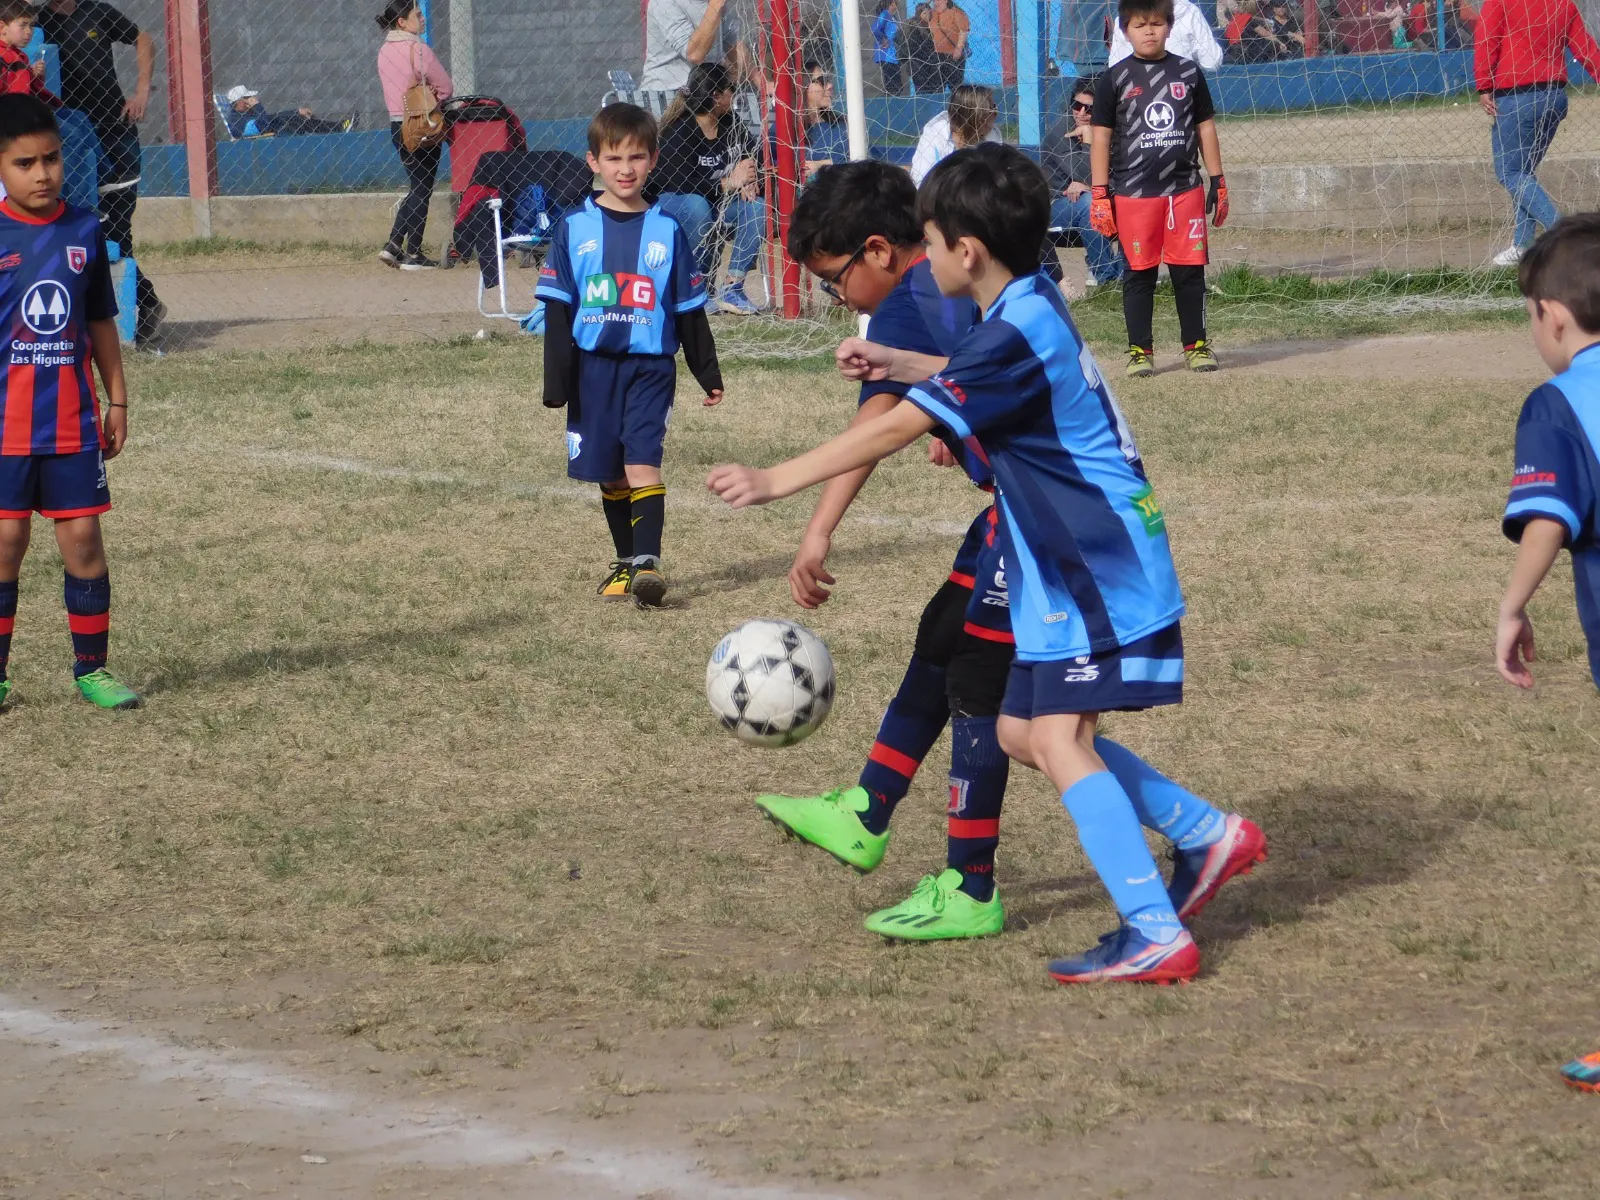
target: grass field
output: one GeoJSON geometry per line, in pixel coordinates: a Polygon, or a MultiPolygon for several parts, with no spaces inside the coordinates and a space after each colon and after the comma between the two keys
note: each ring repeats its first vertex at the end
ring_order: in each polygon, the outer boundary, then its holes
{"type": "MultiPolygon", "coordinates": [[[[839,703],[819,735],[783,753],[747,750],[714,726],[700,692],[706,654],[741,619],[793,612],[783,578],[811,499],[736,514],[715,508],[701,482],[716,461],[773,461],[838,429],[851,409],[848,390],[821,364],[730,363],[727,403],[704,411],[684,375],[668,457],[670,607],[657,613],[601,604],[592,594],[610,550],[591,490],[565,481],[559,418],[538,407],[539,343],[523,339],[431,347],[310,349],[291,355],[183,355],[135,368],[132,448],[113,468],[114,666],[149,693],[145,711],[106,717],[70,700],[58,567],[42,536],[26,568],[13,662],[22,701],[0,720],[0,986],[76,988],[108,1003],[157,988],[217,1017],[267,1011],[292,987],[304,1046],[368,1043],[412,1086],[486,1095],[539,1078],[575,1078],[561,1112],[610,1130],[663,1129],[731,1176],[815,1180],[837,1195],[1074,1195],[1574,1197],[1594,1191],[1593,1099],[1566,1094],[1553,1068],[1599,1038],[1592,912],[1600,877],[1594,772],[1596,710],[1565,564],[1536,605],[1541,685],[1531,697],[1499,685],[1489,662],[1493,612],[1511,552],[1497,530],[1516,412],[1528,384],[1475,380],[1472,361],[1399,380],[1253,370],[1118,389],[1162,498],[1188,599],[1189,696],[1181,709],[1111,720],[1110,731],[1201,792],[1254,817],[1272,838],[1272,860],[1197,922],[1207,973],[1187,989],[1060,989],[1043,975],[1044,959],[1089,945],[1114,919],[1046,782],[1014,770],[998,867],[1009,931],[981,944],[897,948],[865,936],[859,920],[943,862],[943,749],[936,749],[900,812],[888,861],[865,879],[775,834],[748,801],[757,793],[850,783],[978,494],[912,452],[884,465],[835,541],[836,599],[810,619],[839,664],[839,703]]],[[[1105,362],[1113,359],[1114,307],[1083,312],[1105,362]]],[[[1339,330],[1328,317],[1288,315],[1273,332],[1339,330]]],[[[1503,315],[1471,318],[1501,337],[1503,315]]]]}

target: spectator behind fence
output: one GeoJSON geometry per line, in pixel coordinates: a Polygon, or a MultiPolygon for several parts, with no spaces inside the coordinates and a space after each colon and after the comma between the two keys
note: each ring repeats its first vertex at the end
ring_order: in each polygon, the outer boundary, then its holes
{"type": "Polygon", "coordinates": [[[1247,0],[1217,0],[1215,8],[1215,17],[1214,26],[1219,31],[1226,31],[1230,26],[1237,15],[1245,9],[1247,0]]]}
{"type": "Polygon", "coordinates": [[[1475,82],[1483,109],[1494,119],[1491,146],[1496,175],[1511,197],[1515,212],[1512,244],[1492,259],[1495,266],[1514,266],[1536,237],[1538,227],[1552,227],[1561,214],[1534,174],[1568,111],[1566,54],[1570,52],[1596,80],[1600,80],[1600,47],[1585,27],[1573,0],[1485,0],[1478,23],[1474,51],[1475,82]]]}
{"type": "Polygon", "coordinates": [[[660,189],[659,206],[681,225],[710,289],[716,273],[717,226],[730,226],[732,239],[727,280],[717,299],[721,311],[748,315],[759,311],[744,292],[744,278],[756,262],[766,213],[761,200],[756,147],[750,132],[732,112],[734,91],[731,73],[720,63],[700,63],[690,72],[684,93],[672,104],[662,121],[658,164],[650,182],[660,189]]]}
{"type": "Polygon", "coordinates": [[[1475,39],[1475,30],[1479,17],[1478,10],[1457,0],[1444,0],[1445,20],[1442,40],[1434,31],[1438,5],[1437,0],[1417,0],[1406,16],[1406,31],[1412,46],[1421,49],[1459,50],[1473,47],[1475,39]]]}
{"type": "Polygon", "coordinates": [[[805,141],[804,177],[808,182],[823,166],[850,161],[847,119],[832,107],[834,85],[829,68],[819,62],[808,62],[804,69],[807,82],[802,119],[805,141]]]}
{"type": "MultiPolygon", "coordinates": [[[[1192,0],[1175,0],[1173,22],[1167,45],[1168,53],[1190,59],[1207,71],[1215,70],[1223,62],[1223,53],[1204,14],[1192,0]]],[[[1108,64],[1114,65],[1133,53],[1132,48],[1119,22],[1114,22],[1108,64]]]]}
{"type": "Polygon", "coordinates": [[[391,138],[407,176],[408,190],[398,207],[389,238],[378,257],[386,265],[412,271],[434,268],[440,265],[424,253],[423,242],[431,197],[443,148],[441,143],[412,152],[405,149],[402,138],[406,91],[419,83],[429,88],[440,102],[453,95],[453,86],[447,71],[429,46],[421,40],[425,20],[416,0],[392,0],[376,19],[385,36],[377,57],[377,69],[391,123],[391,138]]]}
{"type": "MultiPolygon", "coordinates": [[[[1050,226],[1053,231],[1078,234],[1085,248],[1090,284],[1099,285],[1120,280],[1126,267],[1116,240],[1094,230],[1090,220],[1091,196],[1090,141],[1095,79],[1078,80],[1071,86],[1069,108],[1048,130],[1041,146],[1041,161],[1050,182],[1052,201],[1050,226]]],[[[1054,277],[1060,272],[1048,270],[1055,260],[1055,242],[1047,246],[1046,271],[1054,277]]]]}
{"type": "Polygon", "coordinates": [[[648,0],[645,21],[645,58],[639,84],[642,90],[671,91],[684,88],[694,67],[702,63],[727,63],[733,81],[738,82],[746,71],[747,59],[739,43],[740,28],[736,16],[725,12],[727,0],[648,0]]]}
{"type": "Polygon", "coordinates": [[[903,84],[899,48],[899,34],[900,28],[898,0],[879,0],[871,27],[871,31],[874,41],[874,60],[881,68],[883,92],[890,95],[903,95],[903,84]]]}
{"type": "Polygon", "coordinates": [[[910,169],[913,181],[919,186],[935,165],[959,149],[972,147],[983,141],[998,142],[1003,141],[995,129],[998,112],[993,90],[986,86],[962,84],[952,91],[946,111],[930,119],[922,129],[910,169]]]}
{"type": "Polygon", "coordinates": [[[1260,63],[1305,57],[1305,40],[1299,19],[1290,9],[1288,0],[1270,0],[1270,2],[1252,6],[1255,11],[1245,10],[1249,14],[1240,26],[1236,44],[1232,44],[1230,28],[1230,52],[1235,62],[1260,63]]]}
{"type": "Polygon", "coordinates": [[[939,70],[939,91],[950,91],[960,86],[964,79],[968,42],[970,34],[970,21],[964,11],[951,0],[934,0],[928,19],[928,25],[939,70]]]}
{"type": "MultiPolygon", "coordinates": [[[[106,240],[116,242],[124,255],[133,255],[133,223],[142,168],[142,155],[137,125],[148,110],[155,49],[151,36],[109,4],[96,0],[51,0],[37,15],[46,40],[59,47],[63,104],[83,112],[93,125],[101,150],[99,162],[100,214],[106,240]],[[124,97],[118,81],[113,47],[117,44],[133,45],[136,53],[137,74],[133,97],[124,97]]],[[[146,274],[140,271],[137,288],[137,343],[140,348],[155,348],[166,312],[146,274]]]]}
{"type": "Polygon", "coordinates": [[[54,109],[62,107],[62,101],[48,90],[43,83],[44,65],[42,60],[36,63],[30,62],[25,51],[33,36],[36,20],[35,7],[27,0],[0,0],[0,94],[17,94],[32,95],[54,109]]]}
{"type": "MultiPolygon", "coordinates": [[[[259,93],[243,85],[235,85],[226,94],[226,121],[229,133],[235,139],[262,136],[333,133],[349,130],[352,120],[337,121],[319,120],[310,108],[302,107],[296,110],[269,112],[260,102],[259,93]]],[[[1,13],[5,0],[0,0],[1,13]]]]}

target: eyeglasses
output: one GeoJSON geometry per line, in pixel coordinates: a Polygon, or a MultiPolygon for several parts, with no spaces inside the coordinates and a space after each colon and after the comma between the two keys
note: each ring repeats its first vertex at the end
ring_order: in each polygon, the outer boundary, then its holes
{"type": "Polygon", "coordinates": [[[819,288],[834,301],[840,303],[845,303],[840,290],[844,277],[862,256],[867,248],[867,243],[863,243],[849,258],[843,266],[837,273],[830,277],[819,276],[819,288]]]}
{"type": "Polygon", "coordinates": [[[832,81],[831,77],[824,75],[812,77],[809,82],[812,86],[827,87],[832,86],[832,81]]]}

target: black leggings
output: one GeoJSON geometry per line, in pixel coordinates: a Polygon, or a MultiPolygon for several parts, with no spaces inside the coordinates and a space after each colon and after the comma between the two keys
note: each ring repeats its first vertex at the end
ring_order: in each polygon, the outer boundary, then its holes
{"type": "Polygon", "coordinates": [[[388,243],[408,253],[420,253],[423,248],[423,239],[430,200],[442,153],[442,143],[413,153],[404,150],[401,138],[402,122],[391,122],[391,139],[398,152],[408,180],[408,192],[398,207],[388,243]]]}
{"type": "MultiPolygon", "coordinates": [[[[1129,345],[1152,351],[1154,346],[1153,323],[1154,296],[1160,267],[1152,267],[1146,270],[1127,272],[1123,285],[1123,302],[1129,345]]],[[[1205,267],[1171,265],[1169,268],[1184,346],[1189,348],[1206,337],[1205,316],[1205,267]]]]}
{"type": "Polygon", "coordinates": [[[972,590],[947,580],[927,604],[920,620],[913,653],[946,670],[947,697],[952,717],[986,717],[999,715],[1015,646],[976,637],[964,630],[966,610],[972,590]]]}

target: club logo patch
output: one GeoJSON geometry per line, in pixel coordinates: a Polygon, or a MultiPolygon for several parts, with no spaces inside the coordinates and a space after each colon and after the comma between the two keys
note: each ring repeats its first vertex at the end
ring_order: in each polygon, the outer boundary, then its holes
{"type": "Polygon", "coordinates": [[[569,461],[577,459],[581,453],[582,439],[582,434],[574,431],[567,431],[566,438],[569,461]]]}
{"type": "Polygon", "coordinates": [[[1173,82],[1169,87],[1170,95],[1176,100],[1183,100],[1187,94],[1187,84],[1180,82],[1173,82]]]}
{"type": "Polygon", "coordinates": [[[69,268],[76,274],[81,274],[86,267],[88,254],[87,248],[82,246],[66,246],[66,261],[69,268]]]}
{"type": "Polygon", "coordinates": [[[667,263],[669,251],[667,246],[659,241],[651,241],[646,248],[643,258],[646,267],[652,270],[659,270],[667,263]]]}
{"type": "Polygon", "coordinates": [[[27,327],[35,333],[45,337],[50,337],[60,333],[67,325],[71,312],[70,296],[62,284],[54,280],[43,280],[34,284],[24,295],[22,306],[22,316],[27,327]]]}

